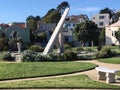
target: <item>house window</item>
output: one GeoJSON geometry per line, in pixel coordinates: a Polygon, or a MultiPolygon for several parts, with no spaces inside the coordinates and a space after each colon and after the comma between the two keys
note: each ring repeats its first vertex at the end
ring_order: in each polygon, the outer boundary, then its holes
{"type": "Polygon", "coordinates": [[[105,24],[103,22],[99,22],[99,26],[103,26],[105,24]]]}
{"type": "Polygon", "coordinates": [[[112,36],[115,37],[115,31],[112,31],[112,36]]]}
{"type": "Polygon", "coordinates": [[[95,20],[95,17],[93,17],[93,20],[95,20]]]}
{"type": "Polygon", "coordinates": [[[71,27],[71,24],[68,24],[69,27],[71,27]]]}
{"type": "Polygon", "coordinates": [[[63,26],[63,31],[66,32],[68,31],[68,24],[67,24],[63,26]]]}
{"type": "Polygon", "coordinates": [[[99,16],[99,19],[105,19],[105,16],[99,16]]]}
{"type": "Polygon", "coordinates": [[[73,24],[73,28],[75,25],[76,24],[73,24]]]}
{"type": "Polygon", "coordinates": [[[40,28],[41,29],[45,29],[47,27],[45,25],[41,25],[40,28]]]}
{"type": "Polygon", "coordinates": [[[13,31],[12,33],[11,31],[10,38],[11,39],[17,40],[21,39],[21,36],[19,32],[17,31],[13,31]]]}

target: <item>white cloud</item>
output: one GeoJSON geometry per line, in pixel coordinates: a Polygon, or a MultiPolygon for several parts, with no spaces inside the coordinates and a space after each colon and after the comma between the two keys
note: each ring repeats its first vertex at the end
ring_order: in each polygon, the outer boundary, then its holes
{"type": "Polygon", "coordinates": [[[76,9],[76,10],[84,12],[90,12],[99,11],[101,9],[98,7],[86,7],[84,8],[80,8],[76,9]]]}

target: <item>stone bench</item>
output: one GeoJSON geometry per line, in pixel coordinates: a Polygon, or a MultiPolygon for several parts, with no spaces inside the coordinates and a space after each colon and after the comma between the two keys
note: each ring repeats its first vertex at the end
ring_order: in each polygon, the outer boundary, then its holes
{"type": "Polygon", "coordinates": [[[97,79],[100,80],[106,80],[106,83],[110,83],[115,82],[115,75],[117,71],[118,73],[118,70],[109,69],[104,67],[97,67],[95,68],[97,71],[98,75],[97,79]]]}

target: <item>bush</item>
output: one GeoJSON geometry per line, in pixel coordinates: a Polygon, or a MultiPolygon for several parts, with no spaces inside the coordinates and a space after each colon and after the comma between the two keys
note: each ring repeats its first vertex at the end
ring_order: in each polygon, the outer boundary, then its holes
{"type": "Polygon", "coordinates": [[[8,46],[4,46],[3,49],[3,51],[8,51],[8,46]]]}
{"type": "Polygon", "coordinates": [[[46,56],[45,55],[37,54],[35,58],[36,63],[37,62],[42,61],[46,61],[46,56]]]}
{"type": "Polygon", "coordinates": [[[66,59],[64,53],[60,53],[62,54],[57,54],[57,60],[60,60],[65,61],[66,59]]]}
{"type": "Polygon", "coordinates": [[[83,56],[79,56],[78,59],[81,60],[91,60],[96,59],[96,56],[94,55],[81,55],[83,56]]]}
{"type": "Polygon", "coordinates": [[[37,61],[35,62],[44,61],[61,61],[70,60],[77,59],[77,54],[74,52],[72,52],[68,51],[70,52],[60,53],[62,54],[54,53],[50,53],[46,55],[38,54],[33,51],[29,50],[27,50],[23,52],[22,55],[22,61],[24,62],[28,62],[37,61]]]}
{"type": "Polygon", "coordinates": [[[3,54],[2,52],[1,58],[2,60],[9,61],[14,61],[15,60],[14,56],[13,58],[9,52],[4,52],[3,54]]]}
{"type": "Polygon", "coordinates": [[[66,60],[72,60],[77,59],[77,53],[76,53],[72,51],[66,51],[64,54],[66,60]]]}
{"type": "Polygon", "coordinates": [[[69,44],[65,44],[64,47],[66,49],[71,49],[71,46],[69,44]]]}
{"type": "Polygon", "coordinates": [[[43,52],[44,49],[42,47],[35,45],[31,45],[33,46],[30,46],[29,50],[31,50],[37,52],[43,52]]]}
{"type": "Polygon", "coordinates": [[[47,58],[48,62],[50,60],[56,60],[57,59],[57,55],[54,53],[50,53],[48,55],[47,53],[47,58]]]}
{"type": "Polygon", "coordinates": [[[116,56],[116,52],[111,50],[112,49],[108,46],[103,46],[100,51],[97,52],[96,55],[97,58],[105,58],[109,57],[116,56]]]}
{"type": "Polygon", "coordinates": [[[25,62],[30,62],[35,61],[35,60],[37,53],[34,53],[36,52],[29,50],[27,50],[23,52],[22,55],[22,61],[25,62]]]}
{"type": "Polygon", "coordinates": [[[65,58],[64,54],[60,53],[62,54],[55,53],[51,53],[47,55],[47,60],[50,61],[64,61],[65,59],[65,58]]]}
{"type": "Polygon", "coordinates": [[[82,47],[78,47],[73,49],[75,50],[73,51],[84,51],[84,48],[82,47]]]}
{"type": "Polygon", "coordinates": [[[91,48],[84,48],[84,51],[89,52],[93,51],[93,49],[91,48]]]}
{"type": "Polygon", "coordinates": [[[101,51],[102,47],[103,46],[98,46],[97,49],[97,51],[101,51]]]}

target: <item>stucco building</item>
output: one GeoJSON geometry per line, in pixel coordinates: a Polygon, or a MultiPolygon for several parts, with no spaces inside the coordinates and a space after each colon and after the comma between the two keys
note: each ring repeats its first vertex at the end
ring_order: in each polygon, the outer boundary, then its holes
{"type": "Polygon", "coordinates": [[[91,20],[96,23],[94,24],[97,24],[98,28],[101,28],[99,29],[104,28],[105,28],[105,26],[110,24],[111,20],[110,21],[110,16],[107,12],[106,14],[99,14],[93,15],[91,20]]]}
{"type": "Polygon", "coordinates": [[[24,24],[26,23],[21,23],[15,22],[17,23],[4,24],[0,24],[0,38],[3,37],[4,34],[4,37],[8,40],[16,39],[17,40],[22,39],[22,41],[24,41],[26,43],[30,43],[30,32],[29,28],[24,24]]]}
{"type": "Polygon", "coordinates": [[[118,31],[120,28],[120,17],[119,20],[117,22],[110,25],[108,25],[105,27],[105,31],[106,41],[106,45],[113,45],[111,44],[119,45],[119,43],[115,36],[115,31],[118,31]]]}

